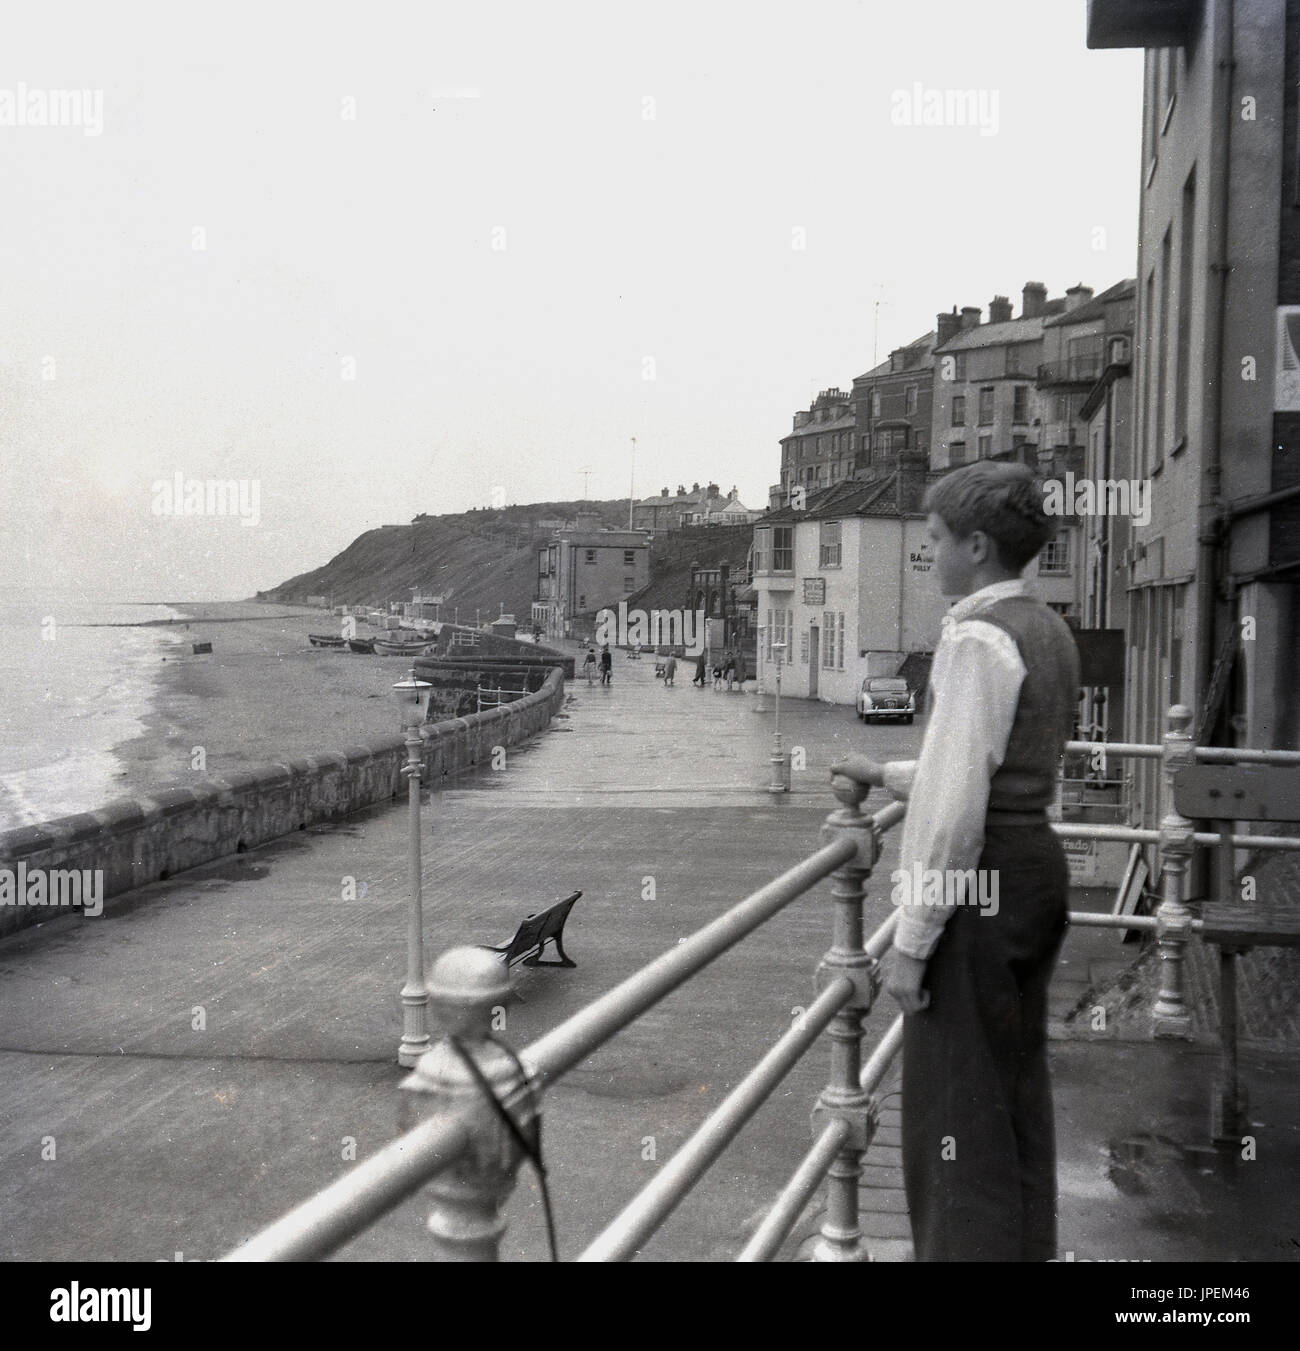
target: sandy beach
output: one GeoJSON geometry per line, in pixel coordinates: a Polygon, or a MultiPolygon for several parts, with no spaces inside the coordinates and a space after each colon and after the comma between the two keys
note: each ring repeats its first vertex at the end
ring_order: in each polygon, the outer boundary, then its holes
{"type": "MultiPolygon", "coordinates": [[[[141,734],[112,747],[121,764],[115,775],[118,794],[142,793],[274,760],[325,752],[399,731],[397,711],[391,699],[391,685],[407,673],[403,661],[310,646],[309,632],[337,632],[339,620],[317,609],[247,602],[173,603],[187,618],[165,628],[181,639],[160,662],[152,709],[141,734]],[[191,642],[212,642],[211,654],[192,655],[191,642]],[[202,748],[204,763],[199,768],[196,748],[202,748]]],[[[360,636],[370,635],[372,629],[358,620],[360,636]]]]}

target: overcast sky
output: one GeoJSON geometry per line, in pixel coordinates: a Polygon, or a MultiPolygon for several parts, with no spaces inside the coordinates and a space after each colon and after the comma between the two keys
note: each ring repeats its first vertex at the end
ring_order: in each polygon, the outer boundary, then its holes
{"type": "Polygon", "coordinates": [[[626,496],[635,436],[637,496],[712,478],[758,508],[779,471],[779,439],[818,388],[849,382],[892,348],[929,330],[936,310],[977,303],[1041,279],[1054,297],[1079,280],[1100,289],[1135,273],[1142,54],[1087,51],[1084,0],[936,0],[924,3],[495,3],[26,6],[7,15],[0,75],[0,482],[5,498],[0,584],[84,583],[90,593],[126,599],[237,598],[323,563],[364,529],[424,513],[583,495],[626,496]],[[258,521],[176,514],[156,483],[243,479],[258,521]],[[978,90],[984,126],[906,125],[917,95],[978,90]]]}

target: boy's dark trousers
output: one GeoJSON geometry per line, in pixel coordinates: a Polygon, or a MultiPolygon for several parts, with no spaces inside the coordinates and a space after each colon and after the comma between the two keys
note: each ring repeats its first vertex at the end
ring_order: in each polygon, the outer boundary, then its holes
{"type": "Polygon", "coordinates": [[[1060,842],[1048,824],[1011,825],[987,822],[980,868],[999,878],[996,916],[973,904],[957,907],[927,965],[923,987],[930,992],[930,1007],[904,1019],[902,1132],[904,1177],[917,1261],[1046,1261],[1056,1257],[1056,1179],[1054,1126],[1046,1050],[1047,990],[1067,924],[1068,868],[1060,842]]]}

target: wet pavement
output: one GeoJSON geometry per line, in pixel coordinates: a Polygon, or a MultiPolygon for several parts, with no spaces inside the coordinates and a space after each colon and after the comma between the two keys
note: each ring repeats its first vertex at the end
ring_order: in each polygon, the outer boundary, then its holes
{"type": "MultiPolygon", "coordinates": [[[[0,942],[0,1256],[13,1261],[218,1257],[393,1137],[397,1124],[406,895],[406,810],[371,811],[141,890],[92,919],[71,915],[0,942]]],[[[505,942],[525,913],[580,888],[565,940],[577,969],[523,970],[503,1035],[523,1046],[819,845],[819,825],[833,806],[826,766],[849,748],[889,759],[915,753],[925,726],[860,726],[850,709],[782,699],[782,741],[796,756],[789,795],[766,793],[774,718],[771,697],[694,688],[685,662],[672,689],[653,678],[653,662],[617,656],[612,686],[571,683],[563,713],[528,747],[425,801],[423,841],[426,956],[460,943],[505,942]]],[[[1293,1226],[1284,1202],[1300,1177],[1295,1058],[1246,1054],[1255,1142],[1230,1156],[1204,1151],[1213,1055],[1183,1043],[1054,1040],[1052,1050],[1058,1112],[1063,1260],[1295,1258],[1293,1226]]],[[[544,1138],[562,1255],[571,1258],[635,1194],[812,998],[814,966],[830,942],[829,885],[823,883],[571,1072],[548,1094],[544,1138]]],[[[798,1065],[644,1252],[652,1260],[723,1260],[737,1251],[809,1144],[809,1112],[827,1073],[828,1049],[819,1045],[798,1065]]],[[[890,1095],[864,1185],[865,1226],[880,1259],[907,1256],[906,1220],[897,1185],[896,1095],[890,1095]]],[[[1069,936],[1053,997],[1054,1031],[1090,985],[1128,960],[1116,935],[1079,930],[1069,936]]],[[[420,1198],[407,1202],[339,1253],[345,1259],[419,1259],[427,1255],[420,1198]]],[[[542,1259],[546,1244],[536,1181],[526,1167],[508,1209],[506,1259],[542,1259]]],[[[899,840],[892,830],[871,888],[868,924],[883,920],[899,840]]],[[[786,1251],[793,1255],[818,1221],[815,1198],[786,1251]]],[[[894,1016],[884,999],[867,1022],[872,1041],[894,1016]]],[[[1109,904],[1104,896],[1081,893],[1076,905],[1109,904]]]]}

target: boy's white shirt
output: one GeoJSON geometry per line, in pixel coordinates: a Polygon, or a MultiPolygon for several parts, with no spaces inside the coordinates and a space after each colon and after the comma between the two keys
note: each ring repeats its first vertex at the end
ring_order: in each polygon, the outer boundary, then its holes
{"type": "MultiPolygon", "coordinates": [[[[942,620],[941,636],[931,672],[932,711],[918,759],[884,763],[883,782],[894,796],[910,800],[901,843],[900,867],[909,873],[917,861],[923,870],[975,869],[981,856],[991,777],[1004,760],[1026,670],[1014,640],[1000,627],[978,619],[978,612],[999,599],[1026,594],[1026,582],[1019,577],[987,585],[956,602],[942,620]]],[[[954,910],[945,905],[922,905],[918,896],[915,904],[901,904],[893,945],[902,953],[921,960],[928,960],[954,910]]]]}

